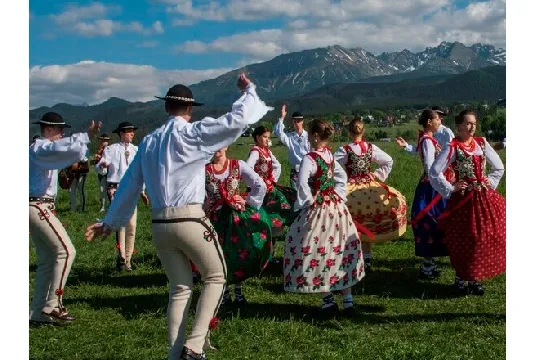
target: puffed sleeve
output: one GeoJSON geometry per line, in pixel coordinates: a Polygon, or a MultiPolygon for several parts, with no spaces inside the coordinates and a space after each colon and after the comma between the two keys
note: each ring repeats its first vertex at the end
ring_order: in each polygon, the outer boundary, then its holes
{"type": "Polygon", "coordinates": [[[249,154],[249,156],[246,162],[248,166],[252,168],[253,169],[259,158],[259,152],[255,150],[251,150],[249,154]]]}
{"type": "Polygon", "coordinates": [[[272,165],[272,172],[274,179],[275,182],[277,183],[280,177],[281,173],[281,165],[275,156],[271,153],[272,165]]]}
{"type": "Polygon", "coordinates": [[[485,153],[487,162],[491,165],[491,169],[488,175],[488,180],[492,188],[495,189],[497,188],[500,181],[504,174],[504,165],[501,159],[497,153],[489,143],[484,138],[485,146],[485,153]]]}
{"type": "Polygon", "coordinates": [[[308,182],[311,176],[315,174],[317,167],[316,163],[314,161],[310,156],[306,155],[302,160],[298,176],[297,191],[297,198],[294,205],[294,211],[297,211],[310,205],[313,201],[313,196],[308,182]]]}
{"type": "Polygon", "coordinates": [[[345,146],[342,146],[333,154],[335,162],[340,164],[341,166],[345,166],[346,158],[346,151],[344,147],[345,146]]]}
{"type": "Polygon", "coordinates": [[[339,162],[335,161],[334,164],[334,188],[337,194],[341,197],[343,201],[347,200],[346,196],[347,190],[347,181],[348,181],[346,172],[340,164],[339,162]]]}
{"type": "Polygon", "coordinates": [[[435,156],[436,150],[435,146],[432,141],[427,140],[423,140],[422,145],[423,161],[424,171],[428,174],[435,160],[435,156]]]}
{"type": "Polygon", "coordinates": [[[373,154],[372,161],[378,164],[380,167],[373,172],[374,176],[378,178],[379,180],[384,182],[387,178],[391,171],[393,165],[393,161],[391,157],[377,146],[372,144],[373,154]]]}
{"type": "Polygon", "coordinates": [[[267,187],[262,179],[245,161],[239,160],[240,175],[242,179],[250,189],[246,202],[250,205],[258,209],[260,208],[262,204],[267,191],[267,187]]]}
{"type": "Polygon", "coordinates": [[[432,186],[443,198],[448,199],[451,195],[453,193],[454,187],[446,178],[444,174],[446,170],[455,159],[455,152],[452,146],[446,145],[434,161],[428,174],[430,182],[432,186]]]}

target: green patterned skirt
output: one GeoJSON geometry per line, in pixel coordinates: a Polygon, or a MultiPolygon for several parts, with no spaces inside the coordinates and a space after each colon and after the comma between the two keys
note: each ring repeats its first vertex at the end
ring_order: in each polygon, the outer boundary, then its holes
{"type": "Polygon", "coordinates": [[[207,215],[218,235],[218,239],[222,247],[227,268],[227,284],[233,284],[243,281],[251,277],[258,276],[266,266],[271,259],[272,254],[271,231],[271,222],[267,214],[262,208],[258,210],[248,205],[244,211],[239,211],[235,210],[225,205],[220,209],[207,215]]]}
{"type": "Polygon", "coordinates": [[[291,188],[275,184],[273,190],[268,192],[265,197],[262,206],[268,215],[271,221],[272,227],[277,228],[284,226],[290,226],[294,220],[296,215],[293,210],[295,199],[296,201],[296,191],[291,188]]]}

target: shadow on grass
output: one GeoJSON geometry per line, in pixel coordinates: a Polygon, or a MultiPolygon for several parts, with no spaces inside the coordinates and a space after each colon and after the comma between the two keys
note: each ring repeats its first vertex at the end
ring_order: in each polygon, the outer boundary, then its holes
{"type": "Polygon", "coordinates": [[[69,284],[102,285],[107,285],[126,288],[141,288],[159,286],[166,286],[168,283],[166,276],[163,272],[158,273],[146,274],[137,273],[137,270],[130,272],[117,272],[115,269],[107,267],[98,269],[80,268],[75,269],[70,273],[69,284]]]}
{"type": "MultiPolygon", "coordinates": [[[[367,274],[360,282],[353,287],[352,292],[356,295],[373,295],[383,297],[405,299],[446,299],[460,297],[454,290],[451,284],[440,283],[440,280],[426,281],[418,280],[419,263],[417,259],[413,258],[403,258],[401,259],[375,259],[373,262],[373,270],[367,274]]],[[[284,294],[283,284],[264,279],[269,277],[282,276],[282,264],[270,264],[261,276],[265,290],[278,294],[284,294]]],[[[452,268],[447,264],[440,264],[441,269],[452,268]]]]}
{"type": "Polygon", "coordinates": [[[412,322],[433,322],[450,321],[466,319],[472,323],[480,323],[488,321],[493,322],[504,322],[506,318],[505,314],[489,313],[450,313],[450,312],[426,314],[406,314],[384,315],[385,308],[383,306],[366,304],[356,306],[360,313],[355,318],[343,318],[341,312],[335,319],[329,320],[318,320],[314,314],[318,308],[316,307],[297,304],[262,304],[250,303],[238,308],[235,307],[227,309],[227,311],[220,313],[220,319],[226,320],[227,318],[238,317],[244,319],[273,319],[283,321],[300,321],[333,328],[341,329],[341,326],[335,320],[345,320],[362,323],[375,324],[412,322]]]}

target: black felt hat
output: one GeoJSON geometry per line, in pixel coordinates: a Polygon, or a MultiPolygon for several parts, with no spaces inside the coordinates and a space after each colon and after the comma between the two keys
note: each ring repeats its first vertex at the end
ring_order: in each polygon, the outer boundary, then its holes
{"type": "Polygon", "coordinates": [[[297,111],[293,113],[292,116],[293,119],[300,119],[298,120],[302,119],[303,121],[303,115],[299,112],[297,111]]]}
{"type": "Polygon", "coordinates": [[[189,104],[193,106],[202,106],[204,103],[199,103],[194,100],[192,92],[186,85],[177,84],[170,88],[164,97],[160,97],[156,96],[156,98],[164,100],[178,103],[189,104]]]}
{"type": "Polygon", "coordinates": [[[98,139],[103,140],[110,140],[110,136],[109,138],[108,134],[104,133],[99,137],[98,138],[98,139]]]}
{"type": "Polygon", "coordinates": [[[71,128],[71,126],[64,121],[61,115],[55,112],[49,112],[45,114],[44,114],[40,120],[35,122],[33,122],[33,124],[37,124],[55,127],[64,128],[71,128]]]}
{"type": "Polygon", "coordinates": [[[443,116],[444,116],[448,115],[448,111],[438,106],[434,106],[430,109],[432,110],[443,116]]]}
{"type": "Polygon", "coordinates": [[[130,129],[135,130],[139,129],[132,124],[133,123],[127,122],[123,122],[118,125],[118,126],[114,131],[113,129],[113,133],[119,134],[121,130],[127,130],[130,129]]]}

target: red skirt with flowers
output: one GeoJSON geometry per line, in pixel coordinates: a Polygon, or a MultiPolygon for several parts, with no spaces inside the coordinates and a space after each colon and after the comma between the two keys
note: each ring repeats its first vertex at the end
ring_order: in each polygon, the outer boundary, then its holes
{"type": "Polygon", "coordinates": [[[463,195],[459,193],[454,193],[447,203],[446,210],[439,219],[439,225],[443,231],[451,262],[458,276],[464,280],[482,280],[494,277],[505,272],[506,266],[506,205],[505,198],[492,189],[484,189],[480,191],[467,192],[463,195]]]}

